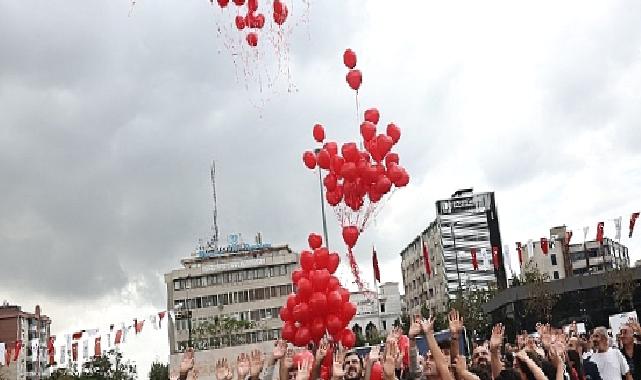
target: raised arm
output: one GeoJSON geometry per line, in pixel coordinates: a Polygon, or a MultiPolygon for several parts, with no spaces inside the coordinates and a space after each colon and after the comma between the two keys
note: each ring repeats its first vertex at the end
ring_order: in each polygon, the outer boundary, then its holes
{"type": "Polygon", "coordinates": [[[438,343],[434,335],[434,318],[430,316],[429,320],[422,320],[422,329],[426,337],[427,342],[441,380],[453,380],[453,377],[449,370],[449,364],[445,356],[438,345],[438,343]]]}
{"type": "Polygon", "coordinates": [[[312,380],[320,379],[320,371],[322,363],[328,352],[329,346],[328,340],[324,337],[320,342],[315,354],[314,358],[314,362],[312,368],[312,374],[311,376],[312,380]]]}
{"type": "Polygon", "coordinates": [[[495,325],[492,331],[492,335],[490,341],[491,365],[492,379],[496,378],[500,373],[503,369],[503,364],[501,360],[500,351],[503,340],[504,332],[504,325],[500,324],[495,325]]]}
{"type": "Polygon", "coordinates": [[[398,348],[398,344],[396,340],[387,340],[383,360],[383,376],[384,380],[396,380],[395,368],[396,370],[396,364],[400,356],[401,356],[400,351],[398,348]]]}
{"type": "Polygon", "coordinates": [[[409,373],[411,378],[420,378],[421,374],[418,365],[417,354],[416,337],[422,332],[421,319],[420,315],[416,315],[410,326],[408,334],[409,342],[409,373]]]}
{"type": "Polygon", "coordinates": [[[288,372],[290,368],[292,368],[293,364],[293,360],[294,352],[292,348],[288,348],[283,359],[282,358],[281,363],[279,369],[279,380],[287,380],[288,378],[288,372]]]}
{"type": "Polygon", "coordinates": [[[371,376],[371,371],[374,364],[380,360],[380,347],[379,345],[376,345],[372,346],[368,355],[366,359],[365,368],[365,375],[364,380],[370,380],[371,376]]]}
{"type": "Polygon", "coordinates": [[[194,365],[194,353],[193,348],[188,348],[186,352],[183,354],[183,358],[180,364],[180,369],[179,380],[187,380],[189,374],[193,371],[194,365]]]}
{"type": "MultiPolygon", "coordinates": [[[[259,350],[253,350],[250,354],[249,358],[250,362],[250,367],[249,376],[250,380],[259,380],[264,367],[265,359],[263,352],[259,350]]],[[[268,379],[271,380],[271,378],[268,379]]]]}
{"type": "Polygon", "coordinates": [[[462,380],[479,380],[479,377],[475,374],[469,371],[467,367],[466,357],[460,355],[455,358],[456,370],[458,377],[462,380]]]}
{"type": "Polygon", "coordinates": [[[459,314],[459,313],[456,309],[452,309],[448,315],[450,334],[450,351],[451,363],[454,364],[459,354],[459,336],[463,329],[463,318],[459,314]]]}
{"type": "Polygon", "coordinates": [[[278,340],[274,342],[274,347],[270,356],[267,361],[267,365],[264,371],[263,378],[266,380],[272,380],[275,367],[279,360],[282,360],[285,355],[287,348],[287,343],[283,340],[278,340]]]}
{"type": "MultiPolygon", "coordinates": [[[[528,367],[534,376],[535,380],[549,380],[544,373],[540,367],[529,357],[525,351],[519,351],[515,356],[523,363],[528,366],[528,367]]],[[[558,372],[557,375],[558,377],[558,372]]]]}

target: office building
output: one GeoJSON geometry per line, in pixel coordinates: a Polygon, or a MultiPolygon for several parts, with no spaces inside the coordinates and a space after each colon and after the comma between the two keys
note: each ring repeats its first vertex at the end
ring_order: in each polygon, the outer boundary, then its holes
{"type": "Polygon", "coordinates": [[[29,380],[49,376],[47,345],[50,335],[51,319],[45,315],[41,315],[39,305],[34,313],[24,312],[21,307],[16,305],[10,305],[5,302],[0,307],[0,343],[4,343],[6,350],[15,349],[17,341],[21,347],[16,361],[11,360],[11,364],[3,369],[3,376],[8,379],[29,380]]]}
{"type": "Polygon", "coordinates": [[[357,312],[349,326],[355,333],[359,330],[363,337],[367,337],[368,333],[373,329],[377,331],[379,336],[386,336],[391,330],[396,322],[400,323],[402,314],[402,303],[398,282],[387,282],[379,285],[377,296],[369,296],[362,292],[352,292],[350,296],[350,301],[357,305],[357,312]]]}

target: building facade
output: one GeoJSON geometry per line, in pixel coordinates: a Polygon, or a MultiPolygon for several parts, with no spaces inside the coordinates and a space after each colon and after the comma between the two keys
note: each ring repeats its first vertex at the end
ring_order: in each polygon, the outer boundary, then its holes
{"type": "Polygon", "coordinates": [[[403,278],[408,312],[417,313],[424,304],[432,311],[440,312],[446,310],[448,300],[454,297],[459,289],[496,287],[500,289],[505,288],[507,283],[495,197],[493,192],[474,193],[472,189],[457,190],[450,198],[436,201],[436,219],[401,252],[403,278]],[[424,246],[427,250],[430,273],[428,273],[424,251],[424,246]],[[477,268],[474,268],[473,252],[475,252],[477,268]]]}
{"type": "Polygon", "coordinates": [[[549,238],[543,243],[540,238],[536,240],[530,240],[522,246],[522,257],[521,270],[522,274],[528,268],[537,268],[540,272],[548,275],[550,280],[557,280],[573,276],[601,273],[608,270],[630,266],[628,251],[626,247],[617,242],[605,237],[601,245],[597,240],[571,244],[566,237],[570,231],[564,226],[550,228],[549,238]],[[544,253],[542,243],[547,247],[547,253],[544,253]]]}
{"type": "MultiPolygon", "coordinates": [[[[175,318],[169,324],[170,362],[172,369],[179,365],[180,353],[188,346],[190,338],[196,350],[197,361],[215,363],[214,358],[226,358],[235,360],[237,354],[255,348],[268,349],[279,336],[282,323],[279,318],[279,310],[293,290],[291,273],[298,265],[298,255],[285,245],[279,246],[258,243],[253,245],[238,243],[236,239],[230,239],[234,242],[222,249],[213,248],[199,249],[190,258],[182,260],[182,268],[174,270],[165,275],[168,309],[174,310],[175,318]]],[[[213,378],[213,368],[200,368],[201,378],[213,378]]]]}
{"type": "Polygon", "coordinates": [[[23,311],[20,306],[4,303],[0,308],[0,343],[4,343],[6,349],[15,349],[16,342],[20,341],[21,348],[16,361],[12,361],[8,367],[3,367],[3,376],[8,379],[29,380],[49,376],[47,345],[49,340],[51,320],[45,315],[41,315],[37,305],[35,314],[23,311]]]}
{"type": "Polygon", "coordinates": [[[349,326],[356,334],[357,330],[365,337],[374,329],[379,332],[379,335],[386,336],[391,330],[396,322],[401,320],[402,312],[402,303],[398,282],[387,282],[379,285],[377,297],[368,297],[362,292],[352,292],[350,296],[350,301],[357,305],[357,312],[349,326]]]}

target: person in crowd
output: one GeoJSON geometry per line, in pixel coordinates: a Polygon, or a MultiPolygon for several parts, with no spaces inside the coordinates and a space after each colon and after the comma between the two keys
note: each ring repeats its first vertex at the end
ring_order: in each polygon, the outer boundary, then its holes
{"type": "Polygon", "coordinates": [[[641,327],[636,321],[631,321],[620,328],[619,337],[621,350],[628,364],[632,376],[634,380],[641,380],[641,344],[635,343],[635,335],[641,334],[641,327]]]}
{"type": "Polygon", "coordinates": [[[606,327],[598,327],[594,329],[591,337],[595,352],[591,355],[589,360],[596,364],[601,378],[604,380],[620,380],[623,376],[625,380],[632,380],[632,378],[627,361],[620,351],[609,346],[609,339],[606,327]]]}

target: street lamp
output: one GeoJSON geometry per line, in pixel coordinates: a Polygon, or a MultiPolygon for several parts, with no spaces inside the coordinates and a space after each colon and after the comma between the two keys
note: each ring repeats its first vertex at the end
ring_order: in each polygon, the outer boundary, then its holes
{"type": "Polygon", "coordinates": [[[454,226],[458,223],[453,221],[450,225],[451,234],[453,241],[453,248],[455,256],[456,266],[458,281],[458,286],[460,292],[462,289],[460,273],[459,266],[458,254],[456,248],[456,238],[454,232],[454,226]]]}
{"type": "MultiPolygon", "coordinates": [[[[323,230],[325,242],[325,246],[329,248],[328,240],[327,225],[325,211],[325,201],[323,196],[323,192],[322,173],[320,166],[318,167],[319,177],[319,182],[320,196],[321,204],[322,218],[323,230]]],[[[317,157],[321,149],[317,147],[314,151],[316,155],[317,157]]]]}

